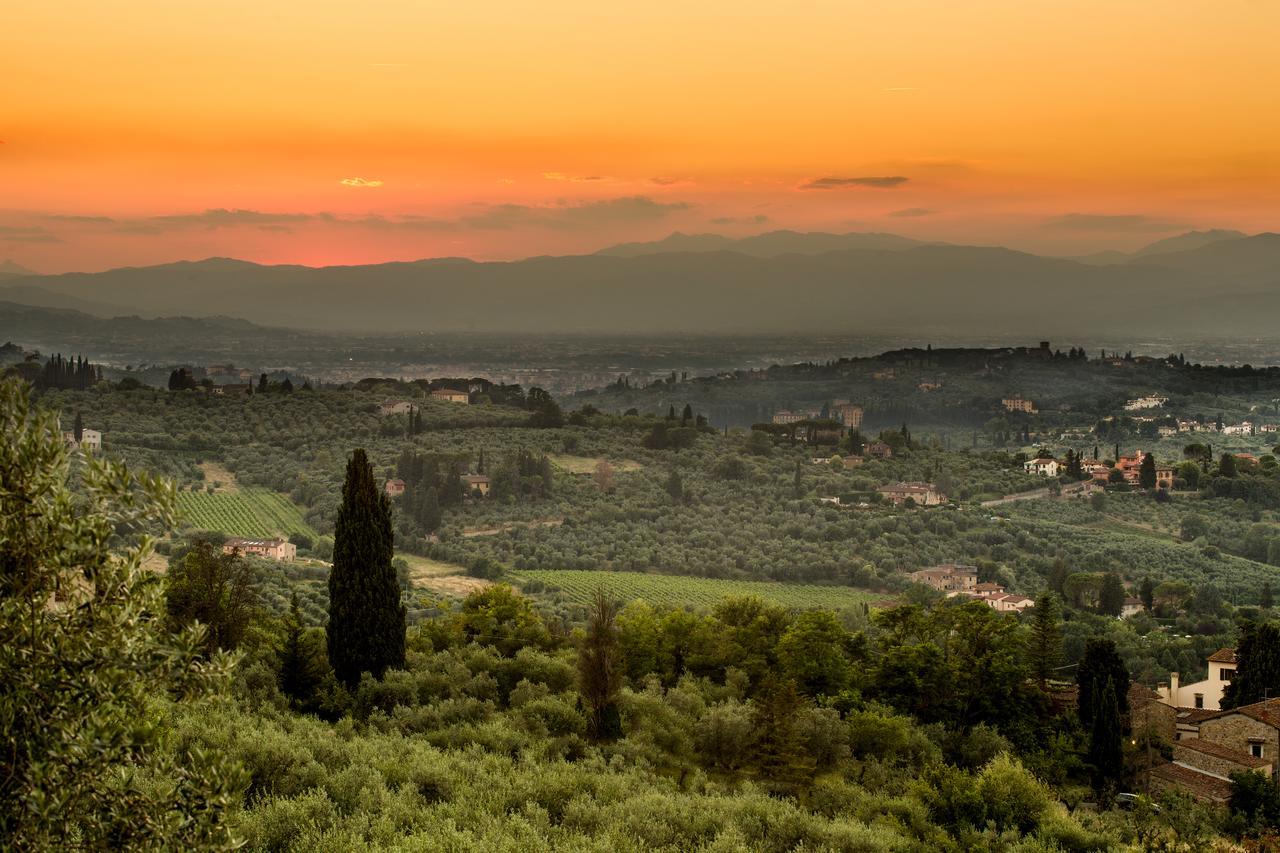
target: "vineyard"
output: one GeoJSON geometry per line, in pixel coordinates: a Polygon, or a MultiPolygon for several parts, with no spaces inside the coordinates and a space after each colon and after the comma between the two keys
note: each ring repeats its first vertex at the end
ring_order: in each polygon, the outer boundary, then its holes
{"type": "Polygon", "coordinates": [[[567,601],[588,603],[596,589],[601,586],[612,596],[625,601],[643,599],[657,606],[689,606],[707,608],[730,596],[755,596],[782,606],[800,609],[858,607],[884,597],[872,593],[847,587],[732,580],[617,572],[580,570],[524,570],[515,575],[516,580],[542,582],[549,592],[559,591],[567,601]]]}
{"type": "Polygon", "coordinates": [[[199,529],[215,531],[242,537],[255,537],[288,536],[294,533],[302,533],[314,539],[318,535],[304,520],[299,510],[286,496],[261,488],[242,488],[234,492],[179,491],[178,504],[181,522],[199,529]]]}

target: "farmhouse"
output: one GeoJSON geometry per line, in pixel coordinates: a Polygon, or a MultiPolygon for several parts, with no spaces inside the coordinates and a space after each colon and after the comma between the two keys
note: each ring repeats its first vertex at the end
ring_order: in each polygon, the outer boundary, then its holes
{"type": "Polygon", "coordinates": [[[868,442],[864,447],[864,456],[871,458],[890,458],[893,454],[892,448],[886,443],[879,441],[868,442]]]}
{"type": "Polygon", "coordinates": [[[252,384],[244,383],[227,383],[229,384],[214,385],[211,390],[212,395],[225,396],[247,396],[253,394],[253,388],[252,384]]]}
{"type": "Polygon", "coordinates": [[[1011,397],[1002,399],[1001,403],[1006,410],[1011,412],[1016,411],[1027,413],[1036,413],[1037,411],[1033,401],[1029,400],[1018,395],[1011,397]]]}
{"type": "Polygon", "coordinates": [[[1034,607],[1034,600],[1025,596],[1006,593],[996,593],[979,596],[987,605],[998,612],[1019,612],[1034,607]]]}
{"type": "Polygon", "coordinates": [[[385,491],[388,496],[392,497],[396,497],[404,494],[406,487],[404,480],[397,478],[392,479],[388,479],[385,484],[385,491]]]}
{"type": "Polygon", "coordinates": [[[380,415],[387,416],[401,414],[408,414],[413,407],[412,404],[406,401],[386,401],[380,407],[380,415]]]}
{"type": "Polygon", "coordinates": [[[1255,772],[1269,778],[1275,775],[1277,757],[1280,753],[1280,699],[1270,699],[1260,702],[1199,717],[1189,727],[1195,732],[1185,732],[1180,722],[1173,749],[1173,762],[1152,768],[1152,784],[1162,789],[1177,788],[1202,801],[1224,805],[1229,799],[1231,790],[1230,777],[1234,773],[1255,772]]]}
{"type": "Polygon", "coordinates": [[[783,409],[774,413],[772,417],[772,423],[777,424],[789,424],[798,422],[805,419],[805,415],[791,410],[783,409]]]}
{"type": "Polygon", "coordinates": [[[1136,411],[1163,407],[1168,402],[1168,398],[1164,396],[1150,395],[1130,400],[1126,403],[1124,407],[1126,411],[1136,411]]]}
{"type": "Polygon", "coordinates": [[[1055,477],[1059,476],[1061,465],[1056,459],[1048,458],[1038,458],[1029,460],[1024,463],[1024,470],[1028,473],[1038,474],[1042,476],[1051,477],[1055,477]]]}
{"type": "Polygon", "coordinates": [[[1120,617],[1127,618],[1136,615],[1145,609],[1142,599],[1134,597],[1126,597],[1123,602],[1120,617]]]}
{"type": "Polygon", "coordinates": [[[1180,683],[1179,673],[1171,672],[1169,685],[1156,688],[1163,703],[1180,708],[1219,710],[1226,686],[1230,681],[1235,672],[1237,663],[1234,648],[1224,648],[1215,652],[1206,659],[1208,676],[1205,680],[1184,685],[1180,683]]]}
{"type": "Polygon", "coordinates": [[[470,474],[461,476],[461,481],[466,493],[470,494],[478,492],[481,496],[487,496],[490,490],[491,482],[490,478],[486,475],[482,474],[470,474]]]}
{"type": "Polygon", "coordinates": [[[431,397],[436,400],[452,403],[469,404],[470,398],[469,393],[450,389],[436,389],[431,392],[431,397]]]}
{"type": "Polygon", "coordinates": [[[100,451],[102,447],[102,435],[100,431],[84,428],[81,432],[81,438],[79,442],[75,440],[73,431],[63,431],[63,439],[69,448],[76,449],[100,451]]]}
{"type": "Polygon", "coordinates": [[[909,499],[917,506],[933,506],[942,504],[947,501],[946,495],[939,491],[934,484],[923,482],[902,482],[893,484],[878,487],[877,492],[887,501],[897,506],[905,505],[909,499]]]}
{"type": "Polygon", "coordinates": [[[291,562],[295,559],[297,550],[294,544],[278,538],[266,539],[249,539],[234,537],[225,541],[222,547],[223,554],[230,554],[237,551],[242,554],[262,557],[282,562],[291,562]]]}
{"type": "Polygon", "coordinates": [[[912,582],[919,583],[941,591],[953,594],[974,592],[978,586],[976,566],[953,564],[943,564],[938,566],[913,572],[908,575],[912,582]]]}

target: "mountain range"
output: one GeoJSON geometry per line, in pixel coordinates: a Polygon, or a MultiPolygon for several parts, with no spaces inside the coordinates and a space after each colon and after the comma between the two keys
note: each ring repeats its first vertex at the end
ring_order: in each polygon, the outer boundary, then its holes
{"type": "Polygon", "coordinates": [[[808,234],[782,231],[735,240],[714,235],[673,235],[658,242],[621,245],[590,255],[530,258],[512,262],[480,262],[456,258],[339,267],[267,266],[226,258],[88,273],[7,277],[0,285],[0,300],[74,309],[100,318],[122,314],[238,317],[271,326],[349,331],[674,332],[838,331],[944,329],[1042,335],[1089,330],[1152,333],[1270,334],[1280,319],[1280,234],[1244,236],[1229,231],[1191,232],[1106,261],[1044,257],[1003,248],[926,243],[888,234],[808,234]]]}

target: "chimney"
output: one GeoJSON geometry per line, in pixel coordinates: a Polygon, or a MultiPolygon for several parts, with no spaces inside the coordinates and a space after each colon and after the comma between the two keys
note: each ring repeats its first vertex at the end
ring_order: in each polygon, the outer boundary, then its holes
{"type": "Polygon", "coordinates": [[[1180,682],[1180,676],[1178,672],[1170,672],[1170,704],[1175,707],[1179,706],[1178,694],[1180,682]]]}

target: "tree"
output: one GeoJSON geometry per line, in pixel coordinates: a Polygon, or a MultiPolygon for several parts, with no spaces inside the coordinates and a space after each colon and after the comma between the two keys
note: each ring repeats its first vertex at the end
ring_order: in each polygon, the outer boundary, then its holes
{"type": "Polygon", "coordinates": [[[333,563],[329,578],[329,619],[327,638],[329,659],[339,680],[351,689],[358,683],[362,673],[368,672],[380,679],[387,669],[403,666],[405,655],[405,612],[395,571],[392,565],[393,539],[389,498],[378,487],[364,449],[356,449],[348,462],[340,505],[335,522],[333,563]]]}
{"type": "Polygon", "coordinates": [[[593,474],[593,479],[595,484],[600,491],[606,494],[611,493],[614,488],[614,468],[608,461],[602,459],[596,464],[593,474]]]}
{"type": "Polygon", "coordinates": [[[1103,577],[1098,600],[1099,612],[1105,615],[1117,617],[1122,614],[1125,597],[1125,591],[1122,583],[1116,572],[1108,572],[1103,577]]]}
{"type": "Polygon", "coordinates": [[[1051,566],[1047,581],[1049,589],[1060,595],[1063,593],[1066,580],[1070,574],[1069,568],[1064,560],[1056,558],[1051,566]]]}
{"type": "Polygon", "coordinates": [[[1221,705],[1225,709],[1238,707],[1261,701],[1269,697],[1280,696],[1280,627],[1273,623],[1250,623],[1243,628],[1236,649],[1236,670],[1225,690],[1221,705]]]}
{"type": "Polygon", "coordinates": [[[1228,478],[1234,478],[1237,474],[1236,458],[1231,453],[1223,453],[1219,459],[1218,472],[1218,476],[1228,478]]]}
{"type": "Polygon", "coordinates": [[[1155,488],[1157,481],[1154,453],[1145,453],[1143,457],[1139,470],[1139,484],[1142,489],[1147,490],[1155,488]]]}
{"type": "Polygon", "coordinates": [[[1123,741],[1128,710],[1129,675],[1113,641],[1092,637],[1087,644],[1077,672],[1078,696],[1078,713],[1089,738],[1087,760],[1091,768],[1094,788],[1102,794],[1113,791],[1123,772],[1123,741]]]}
{"type": "Polygon", "coordinates": [[[1078,703],[1078,715],[1087,731],[1091,725],[1094,703],[1103,683],[1109,679],[1116,688],[1117,706],[1122,716],[1128,713],[1129,674],[1113,641],[1095,637],[1087,641],[1084,653],[1077,667],[1078,703]]]}
{"type": "Polygon", "coordinates": [[[285,622],[285,637],[279,655],[279,665],[277,671],[277,681],[280,691],[287,697],[294,708],[302,709],[308,706],[324,678],[320,655],[309,640],[300,612],[297,593],[293,592],[290,613],[285,622]]]}
{"type": "Polygon", "coordinates": [[[683,502],[684,498],[684,490],[682,480],[677,470],[672,469],[668,477],[665,485],[665,489],[672,501],[672,503],[677,505],[683,502]]]}
{"type": "Polygon", "coordinates": [[[1139,588],[1139,595],[1143,603],[1144,609],[1149,613],[1153,612],[1154,604],[1154,593],[1155,587],[1153,582],[1149,577],[1143,579],[1139,588]]]}
{"type": "Polygon", "coordinates": [[[607,595],[603,589],[597,589],[594,594],[588,620],[586,634],[579,652],[578,660],[579,690],[587,712],[589,734],[594,740],[612,739],[621,735],[621,720],[617,703],[617,696],[621,686],[622,674],[616,618],[619,611],[619,604],[607,595]]]}
{"type": "Polygon", "coordinates": [[[439,500],[438,489],[434,486],[429,486],[426,491],[420,508],[420,524],[427,533],[435,533],[441,525],[443,519],[443,515],[439,500]]]}
{"type": "Polygon", "coordinates": [[[202,628],[194,627],[174,635],[153,615],[163,610],[162,581],[142,565],[155,540],[144,534],[135,543],[117,538],[117,530],[144,530],[173,523],[174,490],[171,484],[129,471],[122,463],[91,457],[78,474],[77,496],[69,488],[69,456],[54,413],[33,409],[24,382],[0,381],[0,565],[0,764],[0,836],[6,849],[228,849],[238,845],[223,816],[241,799],[246,776],[219,756],[167,745],[153,720],[164,715],[172,701],[195,701],[225,686],[232,660],[220,653],[202,662],[202,628]]]}
{"type": "Polygon", "coordinates": [[[1057,600],[1052,593],[1043,593],[1036,601],[1033,611],[1033,618],[1031,638],[1029,646],[1029,655],[1032,671],[1040,687],[1045,688],[1061,658],[1061,638],[1059,626],[1059,608],[1057,600]]]}
{"type": "Polygon", "coordinates": [[[822,610],[808,610],[797,616],[778,642],[777,653],[783,672],[796,683],[801,692],[811,697],[836,695],[847,686],[850,678],[850,663],[845,650],[851,638],[833,612],[822,610]]]}
{"type": "Polygon", "coordinates": [[[1270,609],[1274,604],[1272,587],[1269,581],[1264,581],[1260,594],[1259,601],[1260,607],[1264,609],[1270,609]]]}
{"type": "Polygon", "coordinates": [[[74,422],[73,433],[74,440],[78,446],[83,439],[83,419],[81,413],[77,411],[74,422]]]}
{"type": "Polygon", "coordinates": [[[268,389],[269,385],[268,381],[268,377],[266,373],[261,373],[257,388],[257,393],[265,393],[268,389]]]}
{"type": "Polygon", "coordinates": [[[200,539],[184,556],[171,566],[167,577],[166,608],[170,624],[176,630],[198,622],[206,627],[205,642],[208,651],[222,650],[231,651],[237,647],[249,623],[255,593],[252,566],[237,552],[224,554],[220,548],[200,539]]]}

